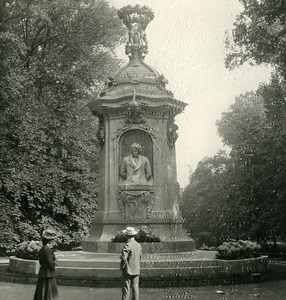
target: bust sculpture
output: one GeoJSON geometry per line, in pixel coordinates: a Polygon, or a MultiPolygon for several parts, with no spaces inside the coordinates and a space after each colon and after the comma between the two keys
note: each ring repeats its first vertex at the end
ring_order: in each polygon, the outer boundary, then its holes
{"type": "Polygon", "coordinates": [[[142,151],[141,145],[137,144],[138,143],[133,143],[130,148],[130,155],[124,158],[122,163],[120,167],[120,185],[153,185],[152,175],[152,171],[149,159],[145,156],[141,155],[142,151]]]}

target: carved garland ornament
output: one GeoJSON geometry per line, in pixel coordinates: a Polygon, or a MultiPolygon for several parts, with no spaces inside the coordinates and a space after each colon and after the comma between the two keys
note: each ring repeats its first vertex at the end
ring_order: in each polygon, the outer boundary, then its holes
{"type": "Polygon", "coordinates": [[[96,134],[97,137],[99,141],[101,147],[103,147],[105,143],[105,136],[104,123],[104,119],[102,115],[97,116],[99,117],[99,125],[98,130],[96,134]]]}
{"type": "Polygon", "coordinates": [[[178,137],[178,132],[177,134],[178,126],[176,124],[172,123],[170,123],[169,125],[168,123],[167,138],[167,142],[169,146],[170,147],[172,148],[175,144],[176,141],[178,137]]]}
{"type": "Polygon", "coordinates": [[[155,202],[155,195],[154,191],[149,191],[143,190],[141,191],[119,191],[118,200],[118,204],[121,211],[124,219],[143,218],[150,218],[153,206],[155,202]]]}

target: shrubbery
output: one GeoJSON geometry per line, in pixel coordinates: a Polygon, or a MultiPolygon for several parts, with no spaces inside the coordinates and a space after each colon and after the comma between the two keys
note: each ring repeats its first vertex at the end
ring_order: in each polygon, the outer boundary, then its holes
{"type": "Polygon", "coordinates": [[[259,257],[260,255],[261,246],[255,242],[239,240],[240,241],[232,242],[225,242],[217,248],[218,253],[217,254],[216,258],[228,260],[241,259],[259,257]]]}
{"type": "Polygon", "coordinates": [[[286,256],[286,245],[278,242],[277,244],[269,243],[265,243],[261,244],[262,249],[261,252],[271,258],[285,258],[286,256]]]}
{"type": "Polygon", "coordinates": [[[42,243],[38,241],[25,241],[17,245],[15,255],[17,256],[15,257],[26,259],[36,260],[40,257],[38,257],[40,249],[42,248],[42,243]]]}
{"type": "MultiPolygon", "coordinates": [[[[38,255],[40,250],[42,247],[42,242],[38,241],[32,241],[26,241],[19,243],[11,253],[11,255],[14,255],[19,258],[26,259],[36,260],[39,259],[38,255]]],[[[82,248],[78,242],[75,242],[68,245],[64,244],[61,243],[60,240],[56,240],[56,244],[54,247],[55,251],[68,251],[72,250],[73,251],[80,251],[83,249],[82,248]]]]}
{"type": "Polygon", "coordinates": [[[214,246],[210,246],[210,247],[204,244],[199,248],[199,250],[206,251],[215,251],[218,249],[214,246]]]}
{"type": "MultiPolygon", "coordinates": [[[[142,243],[148,243],[159,242],[161,241],[159,237],[155,235],[152,231],[144,229],[141,229],[134,237],[137,242],[142,243]]],[[[126,243],[128,238],[121,230],[112,240],[112,242],[117,242],[126,243]]]]}

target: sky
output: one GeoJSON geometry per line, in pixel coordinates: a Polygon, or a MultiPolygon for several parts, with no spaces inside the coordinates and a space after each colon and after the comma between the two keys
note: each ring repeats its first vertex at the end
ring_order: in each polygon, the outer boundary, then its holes
{"type": "MultiPolygon", "coordinates": [[[[188,184],[190,171],[194,171],[197,165],[204,157],[215,155],[220,148],[229,151],[228,147],[225,147],[217,133],[216,121],[220,119],[222,113],[227,111],[230,105],[235,102],[235,97],[245,92],[257,89],[260,83],[269,79],[271,70],[266,67],[245,65],[237,69],[230,71],[225,68],[224,61],[226,53],[224,42],[226,30],[231,31],[236,16],[242,11],[242,7],[238,0],[109,0],[110,5],[118,9],[127,5],[146,5],[152,9],[155,15],[154,21],[150,22],[146,30],[149,52],[144,61],[164,75],[169,81],[167,88],[174,93],[174,97],[188,104],[183,113],[176,117],[176,123],[179,127],[178,132],[179,136],[176,143],[177,177],[180,186],[184,187],[188,184]]],[[[127,57],[124,53],[124,45],[117,50],[119,57],[128,61],[127,57]]]]}

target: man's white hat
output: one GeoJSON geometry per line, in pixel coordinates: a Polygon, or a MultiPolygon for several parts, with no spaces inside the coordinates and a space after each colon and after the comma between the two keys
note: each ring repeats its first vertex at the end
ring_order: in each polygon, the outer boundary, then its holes
{"type": "Polygon", "coordinates": [[[123,229],[123,233],[126,235],[132,235],[132,236],[137,234],[138,232],[132,227],[127,227],[124,231],[123,229]]]}

